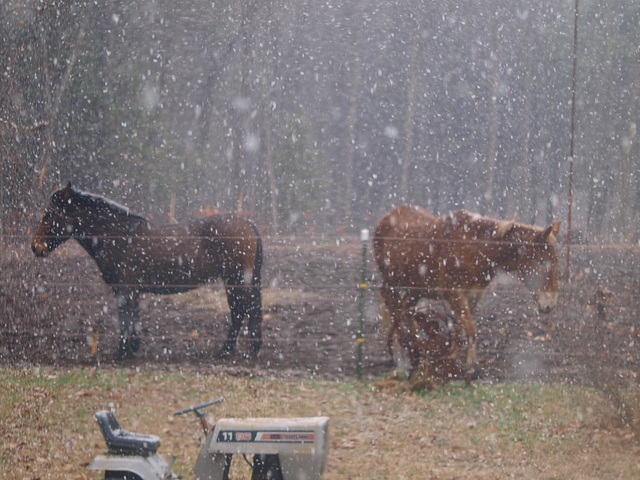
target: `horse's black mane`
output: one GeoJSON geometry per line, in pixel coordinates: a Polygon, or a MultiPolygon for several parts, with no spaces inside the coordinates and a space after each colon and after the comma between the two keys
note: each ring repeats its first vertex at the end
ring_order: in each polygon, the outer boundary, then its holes
{"type": "Polygon", "coordinates": [[[87,192],[76,190],[72,190],[74,199],[83,205],[91,208],[108,210],[118,214],[148,222],[148,220],[140,215],[132,213],[130,209],[114,201],[99,195],[87,192]]]}

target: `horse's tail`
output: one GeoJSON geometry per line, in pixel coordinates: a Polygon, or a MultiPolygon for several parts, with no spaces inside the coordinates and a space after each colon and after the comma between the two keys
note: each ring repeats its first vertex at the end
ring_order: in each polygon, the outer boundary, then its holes
{"type": "Polygon", "coordinates": [[[385,255],[384,251],[387,247],[386,240],[387,237],[392,237],[392,228],[388,223],[385,216],[378,224],[374,230],[373,239],[373,252],[376,263],[382,275],[383,279],[385,278],[386,262],[384,261],[385,255]]]}
{"type": "Polygon", "coordinates": [[[261,273],[263,261],[263,245],[261,237],[257,228],[253,223],[252,226],[256,236],[257,248],[256,253],[255,264],[253,269],[252,284],[254,286],[261,286],[261,273]]]}
{"type": "Polygon", "coordinates": [[[247,312],[249,317],[248,323],[250,335],[252,339],[249,351],[249,357],[256,357],[261,349],[262,343],[262,321],[263,317],[262,304],[261,279],[261,275],[263,260],[263,243],[257,227],[252,222],[252,226],[256,236],[257,247],[255,261],[252,278],[252,291],[250,301],[250,305],[247,312]]]}

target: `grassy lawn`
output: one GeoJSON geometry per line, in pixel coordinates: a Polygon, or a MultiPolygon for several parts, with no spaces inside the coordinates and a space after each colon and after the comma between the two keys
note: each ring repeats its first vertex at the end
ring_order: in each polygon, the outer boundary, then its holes
{"type": "MultiPolygon", "coordinates": [[[[92,414],[100,409],[113,409],[125,429],[161,436],[160,453],[168,459],[172,453],[178,457],[173,470],[187,478],[194,478],[191,470],[199,450],[200,426],[183,417],[172,417],[175,410],[224,395],[225,401],[207,410],[211,417],[278,416],[330,416],[330,451],[324,479],[419,479],[514,478],[565,479],[640,478],[640,449],[631,430],[623,425],[607,400],[597,391],[575,387],[509,384],[463,386],[457,382],[428,393],[412,394],[403,391],[402,384],[352,381],[342,382],[239,376],[158,370],[86,369],[59,370],[45,369],[0,369],[0,479],[71,479],[100,478],[85,468],[93,457],[106,448],[92,414]]],[[[234,460],[235,478],[248,478],[248,469],[234,460]]]]}

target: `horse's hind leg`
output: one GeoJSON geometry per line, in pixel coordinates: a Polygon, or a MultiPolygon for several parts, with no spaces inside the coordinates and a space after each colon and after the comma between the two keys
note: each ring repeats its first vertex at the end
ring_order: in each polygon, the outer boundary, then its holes
{"type": "Polygon", "coordinates": [[[235,284],[232,286],[226,286],[227,299],[231,314],[231,325],[228,332],[227,337],[221,349],[218,353],[218,358],[227,358],[235,352],[237,340],[246,311],[247,293],[247,287],[242,286],[238,286],[238,282],[228,282],[235,284]]]}
{"type": "Polygon", "coordinates": [[[258,280],[255,285],[246,285],[244,276],[240,275],[235,275],[225,281],[227,298],[231,314],[231,325],[225,342],[218,354],[218,358],[227,358],[235,351],[238,337],[242,324],[243,318],[248,317],[248,328],[251,341],[249,348],[248,355],[251,358],[255,358],[258,354],[262,345],[262,311],[261,288],[258,280]]]}
{"type": "Polygon", "coordinates": [[[254,286],[249,288],[247,292],[246,305],[248,320],[248,327],[251,340],[249,351],[249,357],[256,358],[262,346],[262,310],[261,291],[260,286],[254,286]]]}
{"type": "Polygon", "coordinates": [[[460,356],[461,346],[465,339],[467,343],[466,362],[466,375],[469,380],[477,366],[476,340],[477,336],[477,332],[471,316],[472,310],[466,297],[462,293],[454,291],[449,297],[448,300],[454,314],[456,320],[454,325],[456,337],[450,358],[457,360],[460,356]]]}
{"type": "Polygon", "coordinates": [[[117,356],[121,358],[127,358],[134,357],[136,352],[139,350],[141,342],[137,332],[137,326],[139,322],[139,311],[137,294],[133,293],[124,293],[116,292],[116,298],[120,327],[120,335],[117,356]]]}

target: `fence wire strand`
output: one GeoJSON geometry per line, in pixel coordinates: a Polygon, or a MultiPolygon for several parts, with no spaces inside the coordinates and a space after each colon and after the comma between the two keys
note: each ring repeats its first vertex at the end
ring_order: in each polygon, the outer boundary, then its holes
{"type": "MultiPolygon", "coordinates": [[[[281,250],[291,249],[290,257],[309,255],[309,260],[320,259],[328,262],[334,247],[351,249],[346,256],[353,259],[353,265],[343,265],[344,256],[335,259],[334,271],[340,270],[344,278],[336,281],[333,275],[331,281],[296,283],[287,283],[286,275],[282,274],[275,282],[263,281],[263,291],[286,289],[308,293],[329,292],[335,303],[357,303],[358,293],[364,289],[371,304],[379,302],[378,293],[381,287],[380,277],[371,252],[368,256],[367,281],[364,287],[359,280],[358,262],[360,253],[358,248],[361,244],[354,235],[316,236],[303,235],[295,238],[263,237],[265,248],[265,261],[268,262],[269,254],[281,250]]],[[[71,294],[82,294],[87,287],[87,283],[58,279],[54,280],[32,277],[13,284],[5,283],[0,293],[0,299],[9,299],[26,295],[35,299],[42,295],[60,296],[66,291],[71,294]]],[[[607,307],[609,321],[617,328],[628,328],[631,336],[638,330],[632,309],[637,308],[639,295],[636,288],[640,282],[631,277],[618,282],[615,302],[607,307]]],[[[572,244],[574,255],[584,255],[587,264],[601,270],[608,268],[619,268],[614,265],[600,265],[598,259],[600,254],[616,253],[622,266],[628,267],[635,262],[629,255],[640,253],[640,244],[572,244]]],[[[18,341],[28,339],[53,342],[64,337],[69,340],[85,342],[92,333],[92,324],[81,324],[77,327],[86,331],[67,331],[62,327],[42,327],[36,331],[5,328],[0,331],[0,335],[18,341]]],[[[571,304],[567,302],[586,302],[594,292],[583,290],[587,284],[592,289],[596,284],[612,280],[602,275],[595,280],[590,276],[591,283],[586,284],[575,281],[561,283],[558,317],[571,316],[576,308],[585,309],[587,305],[571,304]]],[[[140,334],[141,339],[152,342],[173,342],[174,349],[181,345],[196,349],[203,344],[220,343],[226,339],[226,331],[212,332],[198,331],[198,338],[191,338],[192,331],[176,331],[169,335],[140,334]]],[[[313,332],[297,335],[282,335],[275,326],[269,341],[275,345],[285,345],[289,342],[295,342],[299,345],[322,347],[332,341],[331,337],[313,332]]],[[[23,248],[28,255],[27,246],[31,237],[14,235],[2,235],[0,239],[14,246],[13,250],[7,247],[4,253],[14,256],[20,262],[27,261],[15,247],[23,248]]],[[[115,342],[120,335],[104,326],[97,334],[100,343],[115,342]]],[[[499,295],[513,291],[515,287],[492,285],[486,295],[499,295]]],[[[113,302],[106,287],[101,297],[93,299],[96,307],[113,302]]],[[[550,352],[553,357],[564,355],[568,358],[582,358],[582,352],[550,352]]],[[[579,328],[597,333],[599,327],[583,323],[579,328]]],[[[218,282],[208,285],[223,294],[222,284],[218,282]]],[[[376,319],[369,317],[367,327],[375,330],[376,319]]],[[[476,318],[493,314],[480,308],[476,318]]],[[[240,344],[251,342],[250,338],[241,336],[237,339],[240,344]]],[[[501,351],[486,345],[485,352],[490,354],[501,351]]],[[[353,318],[353,334],[355,343],[356,322],[353,318]]],[[[105,316],[113,318],[114,313],[110,312],[105,316]]],[[[577,269],[573,279],[580,277],[577,269]]],[[[50,257],[48,262],[55,262],[54,257],[50,257]]],[[[94,285],[102,280],[96,277],[94,285]]],[[[222,310],[228,308],[223,302],[222,310]]],[[[272,266],[276,272],[279,266],[272,266]]],[[[267,307],[264,313],[271,313],[267,307]]]]}

